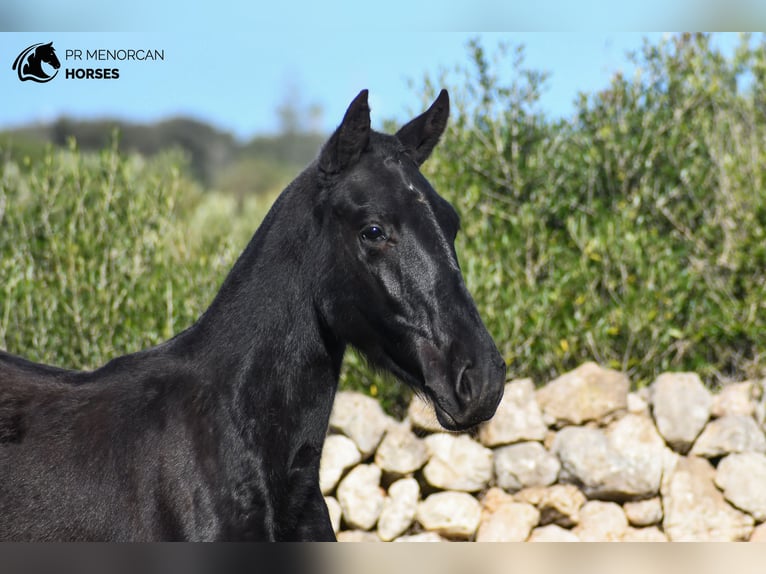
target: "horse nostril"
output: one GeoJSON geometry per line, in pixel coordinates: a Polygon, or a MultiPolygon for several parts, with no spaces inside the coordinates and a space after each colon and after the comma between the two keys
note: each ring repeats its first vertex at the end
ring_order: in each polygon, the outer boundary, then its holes
{"type": "Polygon", "coordinates": [[[469,402],[473,397],[473,391],[469,374],[469,371],[472,365],[468,362],[462,366],[457,376],[456,393],[457,397],[464,403],[469,402]]]}

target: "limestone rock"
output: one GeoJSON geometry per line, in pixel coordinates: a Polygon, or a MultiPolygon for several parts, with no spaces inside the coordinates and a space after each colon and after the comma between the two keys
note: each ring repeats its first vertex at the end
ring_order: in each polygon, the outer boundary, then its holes
{"type": "Polygon", "coordinates": [[[324,498],[328,511],[333,530],[337,534],[340,529],[340,525],[342,513],[342,510],[338,501],[334,497],[330,497],[326,496],[324,498]]]}
{"type": "Polygon", "coordinates": [[[664,533],[660,529],[655,526],[649,526],[651,527],[637,528],[628,527],[622,538],[622,542],[667,542],[668,540],[664,533]]]}
{"type": "Polygon", "coordinates": [[[328,494],[333,491],[344,472],[349,468],[357,464],[361,461],[361,454],[353,441],[345,436],[341,435],[329,435],[325,440],[321,456],[319,474],[320,487],[323,494],[328,494]]]}
{"type": "Polygon", "coordinates": [[[542,444],[535,442],[525,442],[494,449],[494,465],[496,481],[499,486],[507,490],[514,491],[531,486],[546,486],[555,482],[560,469],[559,460],[545,449],[542,444]]]}
{"type": "Polygon", "coordinates": [[[612,424],[605,432],[600,429],[585,427],[566,427],[557,433],[552,449],[561,462],[562,467],[560,475],[561,482],[572,482],[581,486],[586,496],[614,500],[623,500],[656,495],[659,490],[663,470],[672,454],[668,452],[650,421],[644,417],[629,414],[612,424]]]}
{"type": "Polygon", "coordinates": [[[704,387],[698,375],[694,373],[663,373],[654,382],[651,387],[653,415],[660,433],[671,447],[682,454],[686,453],[709,419],[712,402],[712,397],[708,390],[704,387]]]}
{"type": "Polygon", "coordinates": [[[524,503],[511,502],[502,505],[493,512],[484,514],[476,538],[476,542],[521,542],[527,539],[532,529],[538,524],[540,513],[534,506],[524,503]]]}
{"type": "Polygon", "coordinates": [[[551,450],[556,436],[556,432],[550,429],[546,434],[542,444],[549,452],[551,450]]]}
{"type": "Polygon", "coordinates": [[[651,495],[653,484],[639,479],[631,472],[621,454],[610,445],[605,434],[601,429],[574,426],[565,428],[558,432],[552,446],[553,453],[558,456],[562,466],[560,475],[562,482],[569,482],[579,485],[588,497],[616,499],[634,496],[651,495]]]}
{"type": "Polygon", "coordinates": [[[428,448],[424,442],[413,434],[407,425],[401,424],[389,428],[375,453],[375,463],[385,472],[401,476],[412,473],[421,468],[427,461],[429,454],[428,448]]]}
{"type": "Polygon", "coordinates": [[[627,519],[621,507],[617,503],[598,501],[587,501],[580,510],[580,521],[573,531],[580,540],[587,542],[605,542],[621,540],[628,528],[627,519]]]}
{"type": "Polygon", "coordinates": [[[405,532],[410,526],[415,518],[420,491],[419,483],[414,478],[403,478],[391,484],[388,490],[388,496],[385,500],[378,522],[378,535],[384,541],[393,540],[405,532]]]}
{"type": "Polygon", "coordinates": [[[447,541],[435,532],[422,532],[417,534],[409,535],[402,536],[394,540],[394,542],[442,542],[447,541]]]}
{"type": "Polygon", "coordinates": [[[588,421],[600,421],[618,411],[626,409],[629,381],[626,375],[615,370],[604,368],[592,362],[587,362],[574,370],[562,375],[537,391],[537,400],[543,411],[558,426],[570,424],[578,425],[588,421]]]}
{"type": "Polygon", "coordinates": [[[438,421],[433,405],[426,401],[418,395],[413,395],[408,410],[408,417],[413,427],[421,429],[430,432],[442,432],[445,430],[438,421]]]}
{"type": "Polygon", "coordinates": [[[431,453],[430,458],[424,469],[423,474],[429,484],[439,489],[474,492],[485,488],[492,476],[492,451],[484,447],[466,435],[455,435],[443,433],[439,433],[428,436],[424,439],[431,453]]]}
{"type": "Polygon", "coordinates": [[[387,428],[393,424],[393,420],[384,413],[377,400],[357,392],[343,391],[336,395],[330,419],[330,427],[340,432],[353,440],[359,450],[365,458],[372,454],[380,442],[387,428]]]}
{"type": "Polygon", "coordinates": [[[757,423],[763,428],[766,423],[766,378],[755,382],[754,383],[753,401],[754,403],[754,411],[753,415],[757,423]]]}
{"type": "Polygon", "coordinates": [[[766,542],[766,523],[762,523],[755,527],[749,539],[750,542],[766,542]]]}
{"type": "Polygon", "coordinates": [[[337,490],[337,496],[346,522],[353,528],[364,530],[369,530],[374,526],[382,510],[384,501],[384,495],[380,487],[381,469],[375,465],[358,465],[350,471],[346,477],[342,480],[337,490]]]}
{"type": "Polygon", "coordinates": [[[629,392],[627,398],[627,409],[628,413],[645,416],[650,416],[648,401],[638,392],[629,392]]]}
{"type": "Polygon", "coordinates": [[[691,454],[708,458],[720,457],[732,453],[755,452],[766,453],[766,437],[752,417],[744,415],[727,415],[712,421],[706,426],[692,447],[691,454]]]}
{"type": "Polygon", "coordinates": [[[522,502],[526,502],[536,507],[541,512],[540,525],[554,523],[564,527],[571,527],[579,522],[579,510],[587,500],[585,496],[576,486],[569,484],[556,484],[549,487],[532,487],[524,489],[514,495],[514,499],[522,502]]]}
{"type": "Polygon", "coordinates": [[[691,456],[679,458],[674,470],[663,478],[662,495],[664,511],[663,530],[670,541],[727,541],[748,540],[753,528],[753,518],[731,507],[725,500],[722,493],[715,487],[714,480],[715,470],[706,459],[691,456]]]}
{"type": "Polygon", "coordinates": [[[662,503],[660,497],[658,497],[637,501],[627,502],[623,505],[623,509],[628,520],[631,525],[639,527],[643,527],[658,524],[662,521],[663,515],[662,503]]]}
{"type": "Polygon", "coordinates": [[[714,396],[711,411],[712,417],[721,417],[734,415],[751,416],[755,415],[755,406],[759,388],[754,382],[750,381],[738,383],[731,383],[724,386],[719,393],[714,396]]]}
{"type": "Polygon", "coordinates": [[[592,496],[605,490],[606,481],[617,482],[611,477],[618,475],[623,465],[622,457],[611,448],[603,431],[596,428],[571,426],[557,432],[550,449],[561,460],[562,468],[560,474],[562,482],[580,484],[587,496],[592,496]]]}
{"type": "Polygon", "coordinates": [[[545,436],[547,428],[543,420],[541,412],[535,397],[535,388],[531,379],[522,379],[506,383],[503,397],[493,418],[481,426],[479,432],[479,439],[482,444],[490,447],[522,441],[541,441],[545,436]]]}
{"type": "Polygon", "coordinates": [[[673,469],[678,455],[668,448],[652,421],[649,417],[632,414],[627,415],[609,425],[605,430],[606,437],[611,447],[620,454],[625,462],[625,472],[634,478],[628,482],[637,482],[650,485],[647,490],[653,493],[658,493],[663,472],[673,469]]]}
{"type": "Polygon", "coordinates": [[[548,525],[536,528],[532,531],[528,539],[529,542],[578,542],[581,540],[571,531],[554,524],[550,524],[548,525]]]}
{"type": "Polygon", "coordinates": [[[759,522],[766,521],[766,457],[762,453],[751,453],[732,454],[721,460],[717,468],[715,482],[723,491],[723,496],[735,506],[751,515],[759,522]]]}
{"type": "Polygon", "coordinates": [[[505,504],[514,502],[515,501],[514,497],[506,492],[502,489],[497,487],[490,487],[481,499],[481,504],[483,512],[493,513],[501,506],[505,504]]]}
{"type": "Polygon", "coordinates": [[[474,535],[479,525],[481,517],[481,507],[478,501],[472,496],[464,492],[450,492],[433,493],[418,505],[416,516],[418,521],[425,530],[433,531],[448,537],[467,539],[474,535]]]}

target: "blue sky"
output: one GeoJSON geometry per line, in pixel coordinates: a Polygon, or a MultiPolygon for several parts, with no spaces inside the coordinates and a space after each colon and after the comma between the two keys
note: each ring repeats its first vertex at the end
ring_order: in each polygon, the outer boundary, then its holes
{"type": "MultiPolygon", "coordinates": [[[[502,41],[525,45],[527,66],[552,73],[540,105],[551,116],[569,116],[578,91],[590,92],[605,87],[615,71],[632,72],[625,54],[640,47],[644,37],[659,39],[660,33],[575,31],[538,33],[520,32],[497,33],[360,30],[341,22],[337,28],[305,29],[268,28],[261,19],[256,30],[244,30],[242,25],[231,28],[164,32],[7,32],[0,34],[0,91],[4,95],[0,113],[0,128],[50,120],[63,115],[78,118],[116,117],[143,123],[181,114],[210,122],[243,138],[278,129],[277,107],[289,96],[304,104],[317,104],[323,108],[322,130],[329,131],[338,123],[348,103],[360,89],[369,88],[374,121],[389,118],[405,119],[411,111],[420,108],[420,94],[407,83],[411,78],[418,87],[425,73],[435,76],[439,70],[467,61],[466,43],[478,35],[488,49],[502,41]],[[49,83],[20,82],[10,67],[17,54],[30,44],[52,41],[64,67],[119,67],[119,80],[66,80],[62,74],[49,83]],[[79,62],[64,59],[67,49],[163,49],[166,60],[157,62],[79,62]]],[[[737,35],[721,36],[723,45],[734,46],[737,35]]]]}
{"type": "MultiPolygon", "coordinates": [[[[425,75],[467,60],[466,44],[472,33],[419,33],[400,42],[386,44],[383,33],[346,33],[313,40],[303,35],[301,42],[288,41],[281,31],[252,36],[209,34],[204,39],[195,34],[78,33],[8,34],[0,35],[0,51],[7,71],[0,76],[0,87],[6,104],[0,110],[0,126],[52,119],[64,113],[76,117],[116,116],[144,122],[172,115],[188,115],[210,121],[243,137],[278,128],[276,108],[286,97],[295,97],[306,104],[317,103],[323,107],[326,130],[339,121],[348,102],[360,89],[369,88],[376,118],[397,117],[419,105],[419,94],[408,86],[408,77],[417,81],[425,75]],[[9,66],[17,54],[29,44],[53,41],[63,67],[98,66],[93,62],[64,61],[65,49],[124,48],[152,48],[165,50],[165,62],[121,62],[119,80],[67,80],[58,77],[47,85],[19,81],[9,66]]],[[[625,66],[624,51],[641,45],[641,34],[575,34],[483,34],[484,44],[495,44],[501,39],[526,43],[529,66],[550,70],[553,75],[543,104],[553,114],[567,113],[578,90],[592,89],[605,85],[610,73],[625,66]]]]}

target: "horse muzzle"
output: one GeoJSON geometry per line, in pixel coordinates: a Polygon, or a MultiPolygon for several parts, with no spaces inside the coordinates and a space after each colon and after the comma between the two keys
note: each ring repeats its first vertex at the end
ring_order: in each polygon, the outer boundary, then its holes
{"type": "Polygon", "coordinates": [[[494,414],[503,395],[506,370],[506,366],[500,354],[494,346],[489,352],[481,353],[478,359],[465,359],[462,353],[444,353],[431,343],[424,343],[419,346],[418,352],[423,368],[426,393],[433,403],[439,423],[448,430],[457,431],[468,429],[491,418],[494,414]]]}

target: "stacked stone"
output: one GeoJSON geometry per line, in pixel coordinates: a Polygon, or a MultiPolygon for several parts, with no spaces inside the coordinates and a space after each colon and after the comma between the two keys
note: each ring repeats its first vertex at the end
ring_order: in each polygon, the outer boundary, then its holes
{"type": "Polygon", "coordinates": [[[766,416],[762,382],[731,383],[712,395],[694,373],[664,373],[649,386],[632,393],[626,375],[588,362],[537,389],[529,378],[507,382],[504,397],[494,418],[471,435],[446,432],[438,423],[431,407],[416,397],[402,423],[386,415],[374,399],[350,391],[337,394],[320,468],[320,483],[339,541],[726,541],[766,539],[766,438],[763,431],[766,416]]]}

